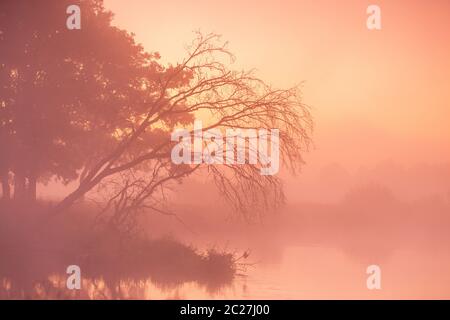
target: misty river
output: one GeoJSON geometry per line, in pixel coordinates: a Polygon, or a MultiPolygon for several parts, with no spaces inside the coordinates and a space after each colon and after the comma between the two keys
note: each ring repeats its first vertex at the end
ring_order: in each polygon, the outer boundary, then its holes
{"type": "Polygon", "coordinates": [[[224,288],[211,292],[192,283],[183,285],[167,291],[149,287],[145,294],[142,298],[153,299],[177,298],[182,299],[449,299],[450,293],[450,253],[446,252],[433,253],[419,252],[411,250],[403,250],[395,252],[384,260],[378,263],[382,272],[381,290],[368,290],[366,284],[367,275],[366,270],[368,264],[360,261],[337,249],[317,247],[285,247],[277,259],[263,260],[248,268],[246,274],[237,276],[233,283],[224,288]]]}

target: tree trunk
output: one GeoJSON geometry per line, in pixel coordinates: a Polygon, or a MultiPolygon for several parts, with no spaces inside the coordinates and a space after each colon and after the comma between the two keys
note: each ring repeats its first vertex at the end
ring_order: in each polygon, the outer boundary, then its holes
{"type": "Polygon", "coordinates": [[[10,200],[11,195],[11,191],[9,183],[8,174],[9,173],[6,173],[1,175],[2,194],[2,199],[3,201],[7,201],[10,200]]]}
{"type": "Polygon", "coordinates": [[[35,176],[33,176],[28,178],[27,195],[28,200],[35,204],[36,201],[36,197],[37,181],[35,176]]]}
{"type": "Polygon", "coordinates": [[[25,176],[19,172],[15,172],[14,175],[14,200],[17,201],[22,201],[26,199],[26,191],[25,176]]]}

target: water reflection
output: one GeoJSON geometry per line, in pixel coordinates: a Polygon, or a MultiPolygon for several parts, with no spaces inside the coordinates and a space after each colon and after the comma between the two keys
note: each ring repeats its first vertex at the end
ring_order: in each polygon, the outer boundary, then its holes
{"type": "Polygon", "coordinates": [[[218,287],[213,287],[195,282],[190,282],[174,285],[163,285],[156,283],[150,279],[142,280],[138,281],[130,279],[123,279],[116,282],[111,282],[103,278],[87,279],[82,280],[81,290],[71,290],[67,289],[66,284],[67,277],[61,274],[57,275],[55,274],[42,281],[36,281],[26,288],[18,286],[11,279],[5,278],[1,278],[0,299],[88,299],[90,300],[119,299],[192,299],[210,297],[220,297],[228,294],[233,286],[231,283],[218,287]]]}
{"type": "Polygon", "coordinates": [[[6,299],[24,298],[31,299],[448,299],[450,295],[450,255],[446,252],[421,252],[413,250],[397,250],[380,264],[382,271],[382,290],[367,290],[366,285],[366,273],[367,263],[348,254],[341,249],[312,246],[298,246],[283,248],[281,260],[276,263],[263,261],[248,268],[245,275],[238,275],[232,280],[219,286],[209,283],[200,283],[196,281],[189,281],[181,283],[162,283],[150,278],[144,280],[122,279],[106,279],[102,277],[91,279],[83,279],[82,290],[66,290],[66,275],[50,275],[45,281],[36,282],[26,291],[15,286],[11,279],[3,278],[1,282],[1,298],[6,299]]]}

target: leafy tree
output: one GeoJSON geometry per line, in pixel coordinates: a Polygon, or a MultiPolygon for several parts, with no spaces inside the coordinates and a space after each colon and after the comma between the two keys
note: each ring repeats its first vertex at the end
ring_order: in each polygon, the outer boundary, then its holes
{"type": "Polygon", "coordinates": [[[79,3],[82,10],[82,30],[65,30],[65,1],[47,1],[43,3],[33,3],[26,1],[4,1],[1,5],[0,27],[2,48],[8,48],[1,62],[2,109],[1,114],[1,147],[12,156],[2,160],[2,172],[12,172],[15,182],[15,193],[26,183],[31,191],[36,180],[56,176],[64,181],[79,180],[78,187],[52,209],[51,215],[60,214],[88,193],[102,190],[106,197],[104,208],[99,216],[102,220],[130,231],[139,212],[151,210],[164,214],[174,215],[163,208],[166,187],[196,173],[204,174],[213,180],[226,199],[249,221],[283,201],[282,183],[277,176],[264,176],[260,174],[261,163],[240,165],[174,165],[170,156],[174,143],[171,139],[171,132],[180,125],[189,126],[196,117],[208,118],[208,129],[240,128],[244,129],[279,128],[281,157],[287,167],[295,171],[302,162],[302,153],[309,145],[312,122],[308,109],[301,102],[298,88],[274,89],[251,72],[230,70],[230,66],[234,58],[218,35],[198,33],[186,52],[186,57],[175,65],[163,66],[158,63],[159,54],[149,54],[134,42],[132,35],[111,25],[112,15],[103,8],[102,1],[86,0],[79,3]]]}
{"type": "MultiPolygon", "coordinates": [[[[128,119],[141,112],[138,108],[146,101],[148,94],[142,87],[159,67],[154,61],[157,56],[145,53],[140,45],[136,44],[130,34],[110,25],[112,14],[104,10],[102,1],[82,1],[78,3],[82,9],[83,25],[82,30],[68,30],[66,26],[66,8],[75,2],[55,0],[42,2],[19,1],[2,1],[0,5],[0,41],[2,49],[0,77],[1,103],[1,127],[0,136],[3,152],[1,164],[2,180],[5,189],[8,172],[13,172],[16,198],[22,200],[27,198],[35,199],[36,181],[44,181],[54,175],[66,183],[79,177],[79,170],[85,167],[115,142],[114,134],[117,130],[126,128],[128,119]]],[[[3,195],[8,197],[8,191],[3,195]]]]}

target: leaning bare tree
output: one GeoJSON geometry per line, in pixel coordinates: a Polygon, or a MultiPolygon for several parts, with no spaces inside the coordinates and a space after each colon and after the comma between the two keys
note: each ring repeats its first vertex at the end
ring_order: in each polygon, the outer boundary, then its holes
{"type": "Polygon", "coordinates": [[[180,181],[196,172],[203,172],[211,178],[224,196],[245,219],[251,220],[284,200],[281,181],[277,176],[260,174],[261,163],[239,165],[175,164],[171,161],[171,151],[174,145],[170,135],[176,126],[191,124],[196,117],[208,118],[207,129],[220,129],[233,128],[248,129],[277,128],[279,132],[280,157],[284,166],[295,171],[302,163],[302,154],[309,145],[312,122],[308,108],[300,102],[298,87],[282,90],[274,89],[255,76],[253,72],[233,71],[228,68],[234,58],[218,35],[197,33],[195,40],[187,48],[187,57],[179,64],[166,68],[143,84],[148,94],[141,108],[142,112],[127,119],[127,126],[116,131],[114,144],[109,151],[94,162],[88,162],[80,176],[78,187],[53,208],[52,215],[60,214],[88,193],[98,189],[107,190],[109,195],[102,213],[110,212],[110,222],[120,225],[129,224],[140,210],[150,210],[169,215],[161,205],[164,200],[164,190],[174,182],[180,181]]]}

